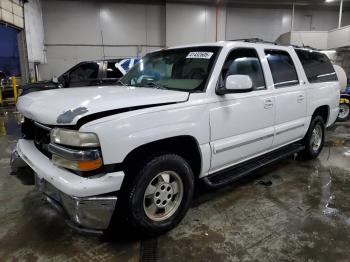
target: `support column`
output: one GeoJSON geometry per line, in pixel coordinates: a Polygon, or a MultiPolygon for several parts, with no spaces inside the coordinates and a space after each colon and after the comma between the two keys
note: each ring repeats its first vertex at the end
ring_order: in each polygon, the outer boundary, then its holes
{"type": "Polygon", "coordinates": [[[215,41],[219,41],[226,40],[226,5],[223,5],[221,1],[217,1],[216,8],[216,30],[215,41]]]}
{"type": "Polygon", "coordinates": [[[340,0],[339,16],[338,27],[339,29],[341,26],[342,20],[342,16],[343,4],[343,0],[340,0]]]}
{"type": "Polygon", "coordinates": [[[291,26],[291,31],[294,31],[294,25],[295,11],[295,4],[293,1],[292,7],[292,11],[291,26]]]}

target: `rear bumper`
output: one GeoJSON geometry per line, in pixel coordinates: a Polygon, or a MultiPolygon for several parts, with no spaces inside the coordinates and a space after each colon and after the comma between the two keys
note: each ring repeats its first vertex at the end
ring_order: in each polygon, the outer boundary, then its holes
{"type": "Polygon", "coordinates": [[[125,174],[121,172],[108,173],[99,177],[84,178],[72,173],[65,169],[53,165],[51,161],[37,149],[32,141],[20,139],[15,149],[12,154],[11,161],[14,170],[19,165],[23,165],[23,161],[27,164],[34,170],[35,174],[36,187],[41,191],[46,199],[50,203],[62,214],[66,217],[66,222],[75,229],[83,233],[94,234],[94,235],[102,233],[108,227],[113,214],[117,200],[117,197],[111,193],[119,190],[125,174]]]}

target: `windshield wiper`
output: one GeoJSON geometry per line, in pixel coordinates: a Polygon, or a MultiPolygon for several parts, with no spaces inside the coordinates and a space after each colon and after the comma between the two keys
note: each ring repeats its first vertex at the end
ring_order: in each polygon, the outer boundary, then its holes
{"type": "Polygon", "coordinates": [[[154,82],[149,82],[144,86],[147,87],[153,87],[157,89],[167,89],[166,86],[160,85],[154,82]]]}
{"type": "Polygon", "coordinates": [[[119,79],[118,79],[117,83],[119,83],[123,86],[128,86],[128,85],[124,83],[119,79]]]}

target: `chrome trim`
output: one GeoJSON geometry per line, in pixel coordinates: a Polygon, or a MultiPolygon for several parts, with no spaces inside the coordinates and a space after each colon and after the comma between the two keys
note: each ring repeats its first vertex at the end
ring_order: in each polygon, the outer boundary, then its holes
{"type": "Polygon", "coordinates": [[[10,164],[12,172],[17,172],[19,168],[25,167],[29,165],[20,157],[20,156],[17,151],[17,148],[16,148],[12,151],[11,155],[10,164]]]}
{"type": "Polygon", "coordinates": [[[53,129],[40,123],[34,121],[34,124],[39,127],[48,131],[51,131],[53,129]]]}
{"type": "Polygon", "coordinates": [[[239,144],[230,146],[216,150],[214,147],[214,154],[220,153],[225,151],[230,150],[234,148],[239,147],[246,145],[263,140],[265,140],[266,139],[274,136],[274,134],[270,134],[268,135],[251,140],[244,142],[243,142],[239,144]]]}
{"type": "Polygon", "coordinates": [[[78,226],[71,221],[69,220],[65,220],[66,224],[72,229],[77,232],[83,235],[89,236],[93,236],[97,237],[103,235],[103,230],[91,229],[78,226]]]}
{"type": "Polygon", "coordinates": [[[69,160],[92,160],[101,159],[101,153],[99,149],[76,150],[60,146],[56,144],[51,143],[48,145],[48,149],[50,153],[57,155],[69,160]]]}
{"type": "Polygon", "coordinates": [[[291,131],[295,129],[300,128],[305,126],[305,124],[300,124],[300,125],[286,129],[278,132],[275,134],[277,135],[287,132],[291,131]]]}
{"type": "Polygon", "coordinates": [[[67,224],[72,228],[81,233],[94,234],[98,234],[103,232],[103,230],[107,229],[111,220],[117,201],[117,196],[105,196],[77,197],[68,195],[60,191],[47,181],[35,175],[35,184],[37,189],[42,193],[44,197],[60,214],[64,216],[67,224]]]}

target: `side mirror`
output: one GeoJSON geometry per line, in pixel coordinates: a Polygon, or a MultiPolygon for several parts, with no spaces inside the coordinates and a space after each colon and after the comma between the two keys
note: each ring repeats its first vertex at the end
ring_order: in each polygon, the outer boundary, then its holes
{"type": "Polygon", "coordinates": [[[57,76],[55,76],[52,78],[52,82],[56,84],[59,82],[57,76]]]}
{"type": "Polygon", "coordinates": [[[252,91],[253,87],[253,84],[251,79],[250,76],[236,74],[238,75],[229,75],[226,79],[224,87],[222,87],[217,89],[217,94],[219,95],[223,95],[229,93],[237,93],[248,92],[252,91]]]}

